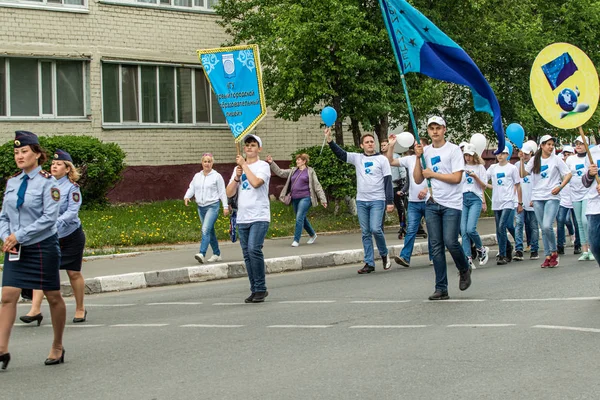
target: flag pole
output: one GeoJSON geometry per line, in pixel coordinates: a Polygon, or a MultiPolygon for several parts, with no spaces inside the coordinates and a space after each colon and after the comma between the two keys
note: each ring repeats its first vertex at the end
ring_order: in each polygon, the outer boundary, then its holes
{"type": "MultiPolygon", "coordinates": [[[[583,130],[581,126],[578,129],[585,148],[590,164],[594,164],[594,161],[592,156],[590,152],[586,137],[583,130]]],[[[595,179],[598,184],[600,184],[600,176],[596,175],[595,179]]]]}

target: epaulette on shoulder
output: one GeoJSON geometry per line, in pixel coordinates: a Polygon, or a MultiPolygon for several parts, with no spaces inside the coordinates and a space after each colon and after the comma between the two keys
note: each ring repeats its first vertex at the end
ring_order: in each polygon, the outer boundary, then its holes
{"type": "Polygon", "coordinates": [[[48,172],[44,170],[40,170],[39,174],[43,176],[44,178],[49,179],[52,177],[51,173],[48,172]]]}
{"type": "Polygon", "coordinates": [[[78,183],[70,179],[69,180],[73,186],[78,188],[79,187],[78,183]]]}
{"type": "Polygon", "coordinates": [[[11,178],[13,178],[18,176],[24,171],[19,171],[17,172],[10,177],[11,178]]]}

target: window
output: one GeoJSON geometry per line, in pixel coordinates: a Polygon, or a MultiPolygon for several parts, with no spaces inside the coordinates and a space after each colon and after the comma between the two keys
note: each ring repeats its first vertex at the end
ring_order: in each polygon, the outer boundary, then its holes
{"type": "Polygon", "coordinates": [[[27,8],[51,8],[57,10],[74,11],[76,12],[80,10],[88,11],[88,0],[0,0],[0,6],[9,6],[27,8]]]}
{"type": "MultiPolygon", "coordinates": [[[[103,0],[109,3],[136,4],[160,8],[169,8],[183,10],[212,11],[217,4],[219,3],[218,0],[103,0]]],[[[0,0],[1,2],[6,0],[0,0]]]]}
{"type": "Polygon", "coordinates": [[[83,61],[59,60],[40,60],[32,58],[0,58],[0,118],[82,118],[86,116],[86,99],[85,92],[86,66],[83,61]]]}
{"type": "Polygon", "coordinates": [[[117,64],[104,62],[102,68],[103,122],[108,125],[119,124],[130,126],[135,125],[155,125],[159,127],[163,125],[191,125],[226,124],[225,117],[206,79],[202,69],[198,68],[163,65],[156,66],[148,65],[117,64]]]}

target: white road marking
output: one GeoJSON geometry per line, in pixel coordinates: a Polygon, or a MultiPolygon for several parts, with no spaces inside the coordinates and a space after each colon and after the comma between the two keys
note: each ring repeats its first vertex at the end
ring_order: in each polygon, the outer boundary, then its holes
{"type": "Polygon", "coordinates": [[[332,326],[333,325],[270,325],[272,326],[268,326],[268,328],[298,328],[317,329],[328,328],[332,326]]]}
{"type": "Polygon", "coordinates": [[[454,324],[450,325],[447,325],[448,328],[459,327],[476,327],[474,328],[482,327],[480,328],[489,327],[513,327],[517,325],[515,324],[454,324]]]}
{"type": "Polygon", "coordinates": [[[576,331],[585,332],[600,333],[600,329],[592,328],[573,327],[567,326],[563,326],[541,325],[536,325],[532,327],[534,328],[547,329],[559,330],[563,330],[576,331]]]}
{"type": "Polygon", "coordinates": [[[407,303],[412,301],[410,300],[366,300],[364,301],[352,301],[349,303],[356,304],[377,304],[396,303],[407,303]]]}
{"type": "MultiPolygon", "coordinates": [[[[86,303],[85,306],[88,307],[123,307],[134,306],[137,305],[132,303],[128,304],[90,304],[86,303]]],[[[67,306],[75,306],[75,303],[66,303],[67,306]]]]}
{"type": "Polygon", "coordinates": [[[446,300],[423,300],[423,302],[428,303],[449,303],[468,302],[484,302],[488,300],[484,299],[448,299],[446,300]]]}
{"type": "Polygon", "coordinates": [[[148,306],[165,305],[201,305],[204,303],[200,302],[160,302],[156,303],[149,303],[145,304],[148,306]]]}
{"type": "Polygon", "coordinates": [[[112,327],[162,327],[170,325],[168,324],[117,324],[113,325],[109,325],[112,327]]]}
{"type": "Polygon", "coordinates": [[[218,325],[200,324],[189,324],[185,325],[181,325],[180,327],[185,327],[204,328],[237,328],[246,326],[244,325],[218,325]]]}
{"type": "Polygon", "coordinates": [[[421,328],[425,328],[429,326],[427,325],[357,325],[355,326],[351,326],[348,328],[353,329],[401,329],[408,328],[406,329],[421,328]]]}
{"type": "Polygon", "coordinates": [[[236,303],[213,303],[213,306],[223,306],[238,305],[242,305],[247,304],[242,302],[238,302],[236,303]]]}
{"type": "Polygon", "coordinates": [[[547,301],[593,301],[600,300],[600,297],[569,297],[565,298],[542,298],[534,299],[536,298],[528,299],[504,299],[500,301],[507,302],[524,302],[547,301]]]}
{"type": "Polygon", "coordinates": [[[278,303],[283,304],[323,304],[334,303],[337,301],[333,300],[316,300],[312,301],[281,301],[278,303]]]}

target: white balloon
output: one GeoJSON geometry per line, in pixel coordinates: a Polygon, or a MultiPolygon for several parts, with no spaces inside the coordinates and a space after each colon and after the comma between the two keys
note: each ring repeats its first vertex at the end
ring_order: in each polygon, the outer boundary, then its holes
{"type": "Polygon", "coordinates": [[[397,142],[396,143],[394,147],[394,152],[398,154],[402,154],[409,150],[406,148],[402,146],[397,142]]]}
{"type": "Polygon", "coordinates": [[[415,139],[412,133],[408,132],[403,132],[398,135],[397,136],[397,143],[398,143],[403,147],[408,149],[409,148],[415,143],[415,139]]]}
{"type": "Polygon", "coordinates": [[[481,155],[485,149],[487,145],[487,140],[486,138],[483,134],[477,133],[471,137],[470,142],[472,144],[475,146],[477,154],[481,155]]]}

